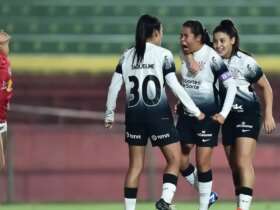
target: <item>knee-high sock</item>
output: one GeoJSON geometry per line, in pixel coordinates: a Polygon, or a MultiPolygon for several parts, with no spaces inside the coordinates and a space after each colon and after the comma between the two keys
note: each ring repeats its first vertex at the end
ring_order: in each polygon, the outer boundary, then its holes
{"type": "Polygon", "coordinates": [[[164,174],[163,177],[163,182],[162,193],[161,197],[166,203],[171,204],[172,201],[175,193],[176,191],[177,181],[178,177],[172,174],[164,174]]]}
{"type": "Polygon", "coordinates": [[[185,170],[181,171],[182,176],[185,177],[186,181],[198,191],[198,186],[197,169],[191,164],[189,164],[189,165],[185,170]]]}
{"type": "Polygon", "coordinates": [[[243,210],[249,210],[250,208],[252,199],[253,191],[251,188],[245,187],[240,187],[239,192],[239,196],[238,207],[242,209],[243,210]]]}
{"type": "Polygon", "coordinates": [[[198,180],[199,198],[199,210],[208,210],[209,200],[209,198],[211,193],[212,187],[212,171],[210,170],[206,172],[199,172],[198,170],[198,180]]]}
{"type": "Polygon", "coordinates": [[[137,190],[139,189],[135,188],[129,188],[125,187],[124,190],[124,195],[125,199],[124,197],[125,210],[135,210],[136,206],[136,204],[137,190]]]}

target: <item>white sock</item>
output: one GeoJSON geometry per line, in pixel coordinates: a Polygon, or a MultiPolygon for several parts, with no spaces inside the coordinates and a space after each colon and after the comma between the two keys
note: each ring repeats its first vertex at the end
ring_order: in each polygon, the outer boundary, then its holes
{"type": "Polygon", "coordinates": [[[195,167],[194,172],[187,176],[185,176],[186,181],[193,187],[198,191],[198,179],[197,174],[197,170],[195,167]]]}
{"type": "Polygon", "coordinates": [[[135,210],[136,204],[136,198],[125,198],[125,210],[135,210]]]}
{"type": "Polygon", "coordinates": [[[171,204],[173,198],[176,191],[176,185],[175,185],[171,183],[164,183],[162,189],[162,193],[161,197],[166,203],[171,204]]]}
{"type": "Polygon", "coordinates": [[[240,194],[239,197],[239,203],[238,207],[242,209],[243,210],[249,210],[250,208],[251,203],[252,199],[252,196],[243,194],[240,194]]]}
{"type": "Polygon", "coordinates": [[[199,201],[200,207],[199,205],[199,210],[208,210],[209,198],[211,193],[212,187],[212,181],[208,181],[210,182],[198,182],[199,196],[199,201]]]}

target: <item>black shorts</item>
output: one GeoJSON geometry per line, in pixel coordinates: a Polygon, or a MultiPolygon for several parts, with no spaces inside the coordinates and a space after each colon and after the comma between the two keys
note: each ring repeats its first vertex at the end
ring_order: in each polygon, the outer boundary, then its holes
{"type": "Polygon", "coordinates": [[[261,126],[261,116],[259,115],[244,115],[233,113],[235,114],[230,114],[227,118],[223,126],[222,127],[222,133],[223,143],[225,146],[228,145],[233,145],[235,142],[236,138],[241,137],[248,137],[257,140],[258,138],[261,126]]]}
{"type": "Polygon", "coordinates": [[[130,145],[136,145],[143,146],[147,145],[148,139],[149,138],[150,138],[152,146],[163,146],[177,142],[179,142],[178,133],[173,123],[173,121],[169,120],[165,120],[156,122],[134,123],[127,123],[126,126],[125,138],[127,143],[130,145]]]}
{"type": "Polygon", "coordinates": [[[180,115],[176,127],[179,133],[181,144],[194,144],[201,147],[212,147],[217,146],[218,140],[218,135],[220,127],[220,125],[209,117],[207,117],[203,120],[199,121],[197,118],[184,115],[180,115]]]}

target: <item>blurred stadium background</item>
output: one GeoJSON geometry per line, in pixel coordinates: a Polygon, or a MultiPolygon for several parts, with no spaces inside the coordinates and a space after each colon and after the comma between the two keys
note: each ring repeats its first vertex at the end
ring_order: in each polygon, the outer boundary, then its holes
{"type": "MultiPolygon", "coordinates": [[[[14,96],[9,117],[9,128],[10,140],[7,170],[0,175],[0,200],[11,202],[97,202],[121,201],[124,176],[127,166],[127,147],[123,139],[123,126],[124,97],[123,93],[119,97],[117,122],[112,130],[104,130],[102,121],[107,91],[111,75],[122,51],[133,44],[136,21],[141,14],[147,13],[160,17],[164,26],[164,36],[163,45],[178,55],[179,49],[178,41],[181,24],[188,19],[200,19],[210,32],[222,18],[232,18],[238,26],[240,32],[242,49],[252,52],[262,66],[273,87],[274,93],[274,115],[278,126],[273,135],[269,136],[262,133],[255,160],[257,178],[255,192],[255,200],[280,201],[280,163],[278,159],[280,151],[279,109],[280,85],[280,0],[247,0],[223,1],[213,0],[209,1],[175,0],[143,0],[139,1],[127,0],[114,1],[110,0],[1,0],[0,13],[0,28],[12,35],[11,54],[14,82],[14,96]]],[[[139,196],[142,200],[154,200],[159,196],[161,188],[161,172],[164,166],[164,162],[158,150],[148,147],[146,169],[141,181],[139,196]]],[[[221,145],[216,150],[213,160],[214,176],[214,190],[218,192],[222,200],[233,200],[233,189],[229,172],[221,145]]],[[[180,179],[176,201],[194,201],[197,194],[180,179]]],[[[171,106],[176,99],[170,95],[171,106]]],[[[177,68],[180,60],[176,56],[177,68]]]]}

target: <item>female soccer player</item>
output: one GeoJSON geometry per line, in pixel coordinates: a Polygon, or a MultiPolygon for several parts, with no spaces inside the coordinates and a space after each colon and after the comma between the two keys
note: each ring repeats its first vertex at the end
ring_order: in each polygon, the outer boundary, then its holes
{"type": "Polygon", "coordinates": [[[261,126],[261,113],[260,104],[252,85],[259,87],[262,93],[264,104],[264,123],[263,121],[264,129],[267,133],[271,133],[275,128],[275,124],[272,111],[273,95],[271,87],[266,77],[259,66],[253,58],[239,49],[239,33],[231,20],[224,20],[213,30],[213,45],[215,49],[222,57],[225,63],[232,74],[237,84],[237,93],[231,111],[222,128],[223,142],[225,151],[232,173],[237,199],[237,208],[240,210],[249,210],[251,203],[253,192],[253,186],[255,178],[253,163],[253,159],[256,147],[256,144],[261,126]]]}
{"type": "Polygon", "coordinates": [[[229,71],[219,55],[209,46],[210,42],[209,35],[200,22],[195,20],[185,21],[182,27],[180,43],[182,50],[182,65],[181,69],[182,81],[182,85],[193,100],[206,116],[204,120],[199,121],[190,113],[179,105],[178,112],[179,116],[177,126],[180,136],[182,148],[182,156],[180,169],[182,174],[199,192],[199,210],[207,210],[209,206],[209,202],[212,186],[212,182],[211,159],[213,147],[217,145],[217,141],[220,124],[223,124],[232,106],[236,92],[236,88],[235,83],[229,71]],[[192,71],[186,60],[186,55],[192,54],[194,58],[199,64],[199,69],[196,73],[192,71]],[[226,96],[221,109],[218,90],[215,86],[217,81],[225,87],[226,91],[226,96]],[[189,162],[190,151],[196,144],[196,160],[197,172],[194,167],[189,162]],[[197,173],[198,182],[195,179],[197,173]]]}
{"type": "Polygon", "coordinates": [[[10,36],[6,33],[2,31],[0,31],[0,82],[1,86],[0,95],[0,170],[2,170],[5,166],[5,156],[7,141],[7,111],[9,107],[9,102],[12,96],[12,86],[11,71],[10,62],[8,58],[9,50],[9,44],[10,36]]]}
{"type": "Polygon", "coordinates": [[[168,50],[160,47],[162,38],[162,26],[158,19],[149,15],[142,15],[138,21],[136,29],[135,40],[135,46],[127,50],[121,58],[112,79],[109,89],[106,106],[105,119],[105,127],[111,128],[114,118],[114,112],[119,91],[124,81],[126,92],[126,128],[125,135],[129,148],[129,166],[125,181],[124,191],[125,203],[125,210],[135,210],[138,185],[140,176],[144,166],[145,148],[147,144],[147,140],[149,137],[153,146],[159,146],[167,162],[163,177],[163,183],[161,199],[156,204],[157,210],[169,210],[172,199],[176,190],[177,178],[179,171],[181,149],[176,130],[173,124],[173,118],[167,100],[165,90],[166,83],[179,98],[188,110],[195,118],[200,120],[204,118],[204,114],[197,107],[179,83],[175,74],[175,67],[172,53],[168,50]]]}

